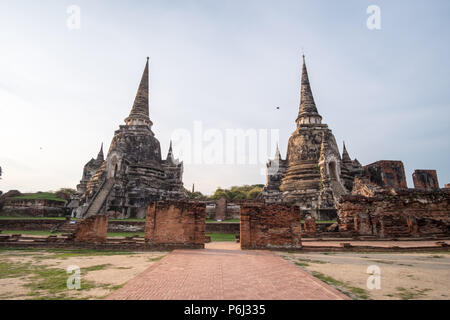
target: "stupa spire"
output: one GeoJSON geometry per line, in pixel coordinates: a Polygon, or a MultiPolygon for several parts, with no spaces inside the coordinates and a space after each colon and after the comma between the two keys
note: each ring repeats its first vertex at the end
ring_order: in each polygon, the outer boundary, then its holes
{"type": "Polygon", "coordinates": [[[300,103],[298,116],[297,123],[303,123],[307,124],[312,123],[320,123],[322,118],[319,114],[315,103],[310,84],[305,60],[305,56],[303,54],[303,62],[301,82],[300,103]]]}
{"type": "Polygon", "coordinates": [[[279,148],[279,146],[277,142],[275,154],[275,159],[280,159],[282,158],[281,155],[279,148]]]}
{"type": "Polygon", "coordinates": [[[97,159],[98,160],[104,161],[103,145],[103,144],[102,142],[100,150],[98,154],[97,159]]]}
{"type": "Polygon", "coordinates": [[[145,66],[134,102],[131,111],[129,115],[125,120],[127,125],[148,125],[151,127],[153,123],[151,121],[149,117],[149,57],[147,57],[146,65],[145,66]]]}
{"type": "Polygon", "coordinates": [[[343,146],[342,161],[347,162],[347,161],[351,161],[351,159],[346,148],[345,143],[346,142],[343,142],[343,146]]]}

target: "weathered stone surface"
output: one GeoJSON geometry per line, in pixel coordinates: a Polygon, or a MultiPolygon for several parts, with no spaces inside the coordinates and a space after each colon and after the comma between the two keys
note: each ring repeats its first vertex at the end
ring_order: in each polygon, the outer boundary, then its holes
{"type": "Polygon", "coordinates": [[[192,244],[196,245],[203,246],[205,242],[205,223],[206,219],[205,204],[182,201],[159,201],[148,204],[145,228],[145,237],[146,241],[152,244],[173,244],[188,245],[192,244]]]}
{"type": "Polygon", "coordinates": [[[65,202],[53,200],[39,199],[18,199],[11,197],[6,197],[1,200],[1,206],[2,215],[11,216],[15,215],[19,216],[42,217],[53,217],[64,216],[66,213],[65,206],[65,202]]]}
{"type": "Polygon", "coordinates": [[[95,215],[97,216],[92,216],[85,219],[77,223],[76,230],[74,234],[74,240],[80,242],[87,242],[98,243],[105,242],[107,237],[108,217],[105,215],[95,215]]]}
{"type": "Polygon", "coordinates": [[[322,118],[317,110],[310,85],[305,61],[303,61],[299,114],[296,120],[297,127],[289,139],[286,160],[283,160],[278,149],[274,160],[269,160],[267,164],[267,183],[259,198],[271,203],[281,202],[300,206],[303,212],[312,213],[317,218],[336,218],[336,205],[341,195],[345,194],[351,191],[353,187],[353,178],[361,174],[362,168],[357,160],[351,160],[345,147],[342,159],[333,134],[326,124],[322,124],[322,118]]]}
{"type": "Polygon", "coordinates": [[[283,204],[267,204],[254,202],[241,205],[241,220],[240,241],[242,249],[275,248],[301,248],[301,217],[300,208],[296,206],[291,206],[283,204]]]}
{"type": "Polygon", "coordinates": [[[148,79],[149,67],[147,62],[130,115],[125,120],[125,125],[121,125],[114,135],[106,158],[103,162],[103,153],[101,152],[96,160],[92,160],[85,166],[82,180],[70,206],[78,217],[86,217],[94,214],[105,213],[115,217],[130,217],[145,218],[146,204],[152,201],[182,199],[187,197],[182,181],[183,163],[174,158],[171,143],[166,159],[162,160],[160,144],[151,128],[153,124],[149,117],[148,94],[148,79]]]}
{"type": "Polygon", "coordinates": [[[450,191],[443,189],[434,191],[430,191],[413,189],[394,189],[390,191],[378,192],[369,197],[358,195],[349,195],[343,196],[338,206],[339,231],[344,232],[352,232],[361,235],[366,235],[382,237],[397,236],[432,235],[449,235],[450,219],[450,191]]]}
{"type": "Polygon", "coordinates": [[[437,175],[436,170],[415,170],[412,176],[413,178],[414,188],[419,189],[425,189],[430,190],[439,189],[439,184],[437,175]]]}
{"type": "Polygon", "coordinates": [[[374,163],[367,165],[363,167],[364,171],[364,176],[368,178],[371,182],[381,187],[386,188],[407,188],[405,172],[403,164],[401,161],[385,160],[381,160],[374,163]]]}

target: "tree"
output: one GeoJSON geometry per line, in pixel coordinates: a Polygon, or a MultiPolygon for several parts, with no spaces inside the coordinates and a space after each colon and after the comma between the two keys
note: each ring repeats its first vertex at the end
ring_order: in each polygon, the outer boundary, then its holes
{"type": "Polygon", "coordinates": [[[55,192],[56,196],[60,198],[65,200],[69,200],[74,193],[76,193],[76,190],[69,188],[62,188],[55,192]]]}

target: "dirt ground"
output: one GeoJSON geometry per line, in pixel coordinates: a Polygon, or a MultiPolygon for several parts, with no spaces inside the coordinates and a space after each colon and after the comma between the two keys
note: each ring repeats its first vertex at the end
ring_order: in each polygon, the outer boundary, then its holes
{"type": "Polygon", "coordinates": [[[448,300],[450,296],[450,252],[412,253],[293,253],[279,252],[278,254],[343,292],[356,299],[374,299],[378,300],[393,299],[411,300],[416,299],[431,299],[448,300]],[[379,271],[379,288],[375,287],[378,280],[374,280],[373,271],[367,270],[369,266],[377,266],[379,271]],[[369,285],[372,289],[368,288],[367,284],[368,278],[372,275],[369,285]]]}
{"type": "Polygon", "coordinates": [[[83,251],[79,250],[74,252],[69,251],[37,250],[28,251],[24,250],[0,250],[0,299],[13,299],[17,300],[30,299],[101,299],[120,287],[146,269],[151,265],[165,256],[168,252],[156,252],[134,253],[90,251],[83,251]],[[70,275],[67,271],[68,266],[78,266],[81,271],[81,289],[67,289],[67,279],[70,275]]]}

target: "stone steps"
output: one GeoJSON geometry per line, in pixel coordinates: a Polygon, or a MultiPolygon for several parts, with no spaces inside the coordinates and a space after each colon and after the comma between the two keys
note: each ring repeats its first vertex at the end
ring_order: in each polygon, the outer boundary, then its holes
{"type": "Polygon", "coordinates": [[[93,200],[92,199],[93,202],[88,209],[84,217],[88,217],[97,214],[103,205],[106,199],[114,184],[114,180],[112,179],[108,179],[102,187],[102,188],[97,194],[93,200]]]}

